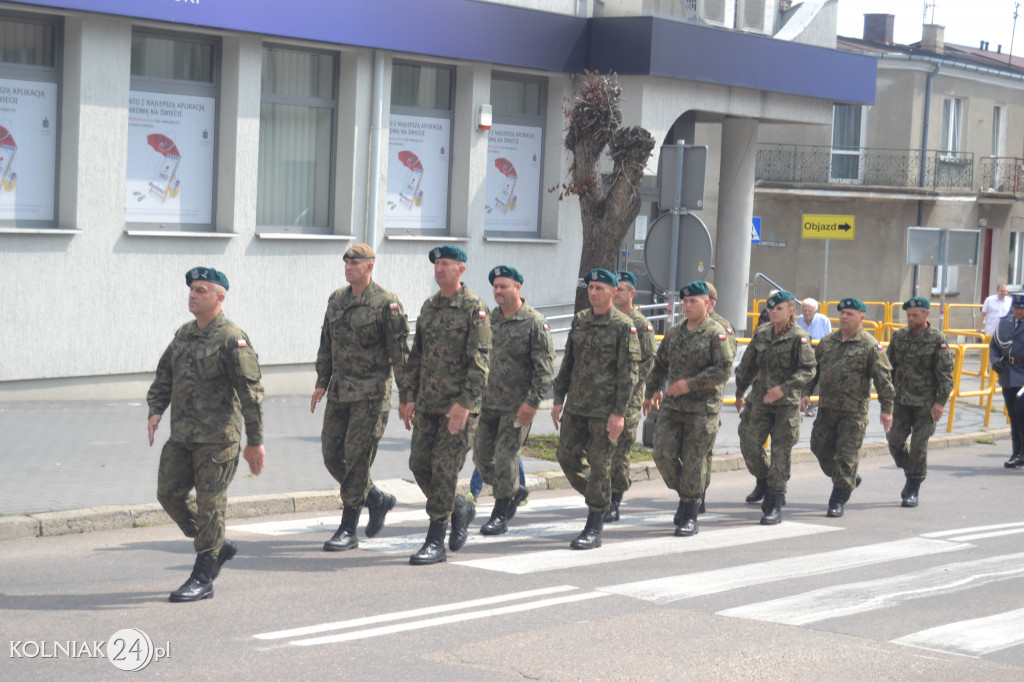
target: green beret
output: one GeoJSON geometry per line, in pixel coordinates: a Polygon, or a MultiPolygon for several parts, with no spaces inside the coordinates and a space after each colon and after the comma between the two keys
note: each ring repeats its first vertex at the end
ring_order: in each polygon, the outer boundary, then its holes
{"type": "Polygon", "coordinates": [[[916,296],[909,299],[903,303],[902,307],[905,311],[911,308],[922,308],[927,310],[930,309],[930,302],[926,299],[920,296],[916,296]]]}
{"type": "Polygon", "coordinates": [[[679,294],[680,298],[690,297],[688,296],[706,295],[710,296],[709,288],[708,288],[707,283],[701,280],[696,280],[685,285],[680,289],[679,294]]]}
{"type": "Polygon", "coordinates": [[[194,267],[186,273],[186,284],[190,287],[193,281],[208,281],[223,286],[225,290],[229,290],[229,284],[227,276],[223,273],[213,268],[201,267],[194,267]]]}
{"type": "Polygon", "coordinates": [[[639,285],[636,276],[632,272],[625,270],[621,270],[616,273],[618,277],[619,282],[625,281],[635,288],[639,285]]]}
{"type": "Polygon", "coordinates": [[[854,309],[858,311],[866,313],[867,311],[865,304],[857,298],[844,298],[839,303],[837,307],[839,311],[846,309],[854,309]]]}
{"type": "Polygon", "coordinates": [[[506,277],[512,279],[518,283],[522,284],[524,280],[520,272],[514,268],[509,266],[500,265],[493,268],[490,272],[488,276],[489,283],[493,285],[495,278],[500,277],[506,277]]]}
{"type": "Polygon", "coordinates": [[[593,281],[607,284],[613,287],[617,287],[618,283],[618,279],[616,275],[607,269],[595,268],[586,273],[583,278],[584,283],[588,284],[593,281]]]}
{"type": "Polygon", "coordinates": [[[767,307],[772,308],[778,304],[783,302],[795,300],[795,296],[788,291],[780,290],[768,298],[766,303],[767,307]]]}
{"type": "Polygon", "coordinates": [[[465,251],[460,247],[452,245],[445,245],[432,249],[429,254],[429,259],[432,264],[439,258],[445,258],[459,261],[466,262],[468,257],[465,251]]]}

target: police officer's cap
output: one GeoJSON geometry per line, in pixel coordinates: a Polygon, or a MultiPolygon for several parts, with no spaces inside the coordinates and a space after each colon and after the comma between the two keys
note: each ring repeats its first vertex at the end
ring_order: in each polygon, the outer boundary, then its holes
{"type": "Polygon", "coordinates": [[[356,259],[375,259],[375,254],[372,248],[368,244],[362,243],[358,243],[351,246],[343,255],[343,260],[356,259]]]}
{"type": "Polygon", "coordinates": [[[837,307],[839,311],[846,309],[853,309],[865,313],[867,312],[866,306],[863,302],[856,298],[844,298],[839,303],[837,307]]]}
{"type": "Polygon", "coordinates": [[[195,267],[187,272],[185,278],[187,286],[191,286],[193,281],[208,281],[223,286],[225,290],[229,290],[229,284],[227,276],[223,273],[215,269],[206,267],[195,267]]]}
{"type": "Polygon", "coordinates": [[[429,252],[429,259],[432,264],[439,258],[453,259],[458,261],[466,262],[468,258],[466,252],[460,247],[452,245],[442,245],[444,246],[436,247],[429,252]]]}
{"type": "Polygon", "coordinates": [[[784,290],[780,290],[768,298],[766,303],[767,307],[772,308],[781,303],[795,300],[795,296],[790,292],[784,290]]]}
{"type": "Polygon", "coordinates": [[[521,274],[518,270],[512,267],[503,265],[498,265],[491,270],[488,275],[489,283],[493,285],[495,279],[499,277],[507,277],[521,284],[524,282],[523,276],[521,274]]]}
{"type": "Polygon", "coordinates": [[[1017,294],[1012,294],[1012,307],[1024,307],[1024,293],[1017,294]]]}
{"type": "Polygon", "coordinates": [[[584,275],[583,280],[586,285],[592,282],[597,282],[609,285],[613,287],[617,287],[619,281],[617,276],[609,270],[601,268],[596,268],[589,271],[584,275]]]}
{"type": "Polygon", "coordinates": [[[681,298],[702,295],[706,295],[710,296],[710,292],[707,283],[698,279],[685,285],[680,289],[679,294],[681,298]]]}
{"type": "Polygon", "coordinates": [[[909,299],[903,303],[902,307],[904,310],[908,310],[912,308],[921,308],[926,310],[930,309],[930,302],[925,298],[918,296],[916,296],[909,299]]]}
{"type": "Polygon", "coordinates": [[[625,270],[621,270],[616,272],[617,277],[620,282],[625,282],[631,285],[635,289],[638,285],[638,281],[636,277],[632,272],[625,270]]]}

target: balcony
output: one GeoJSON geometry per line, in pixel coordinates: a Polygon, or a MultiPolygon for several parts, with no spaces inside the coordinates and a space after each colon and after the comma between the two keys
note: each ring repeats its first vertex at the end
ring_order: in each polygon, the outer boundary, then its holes
{"type": "Polygon", "coordinates": [[[863,148],[845,148],[822,145],[758,144],[756,180],[761,182],[824,185],[853,185],[888,188],[921,188],[936,191],[974,191],[974,153],[931,150],[863,148]]]}
{"type": "Polygon", "coordinates": [[[985,193],[1005,193],[1017,195],[1024,195],[1024,159],[1015,157],[984,157],[979,160],[980,192],[985,193]]]}

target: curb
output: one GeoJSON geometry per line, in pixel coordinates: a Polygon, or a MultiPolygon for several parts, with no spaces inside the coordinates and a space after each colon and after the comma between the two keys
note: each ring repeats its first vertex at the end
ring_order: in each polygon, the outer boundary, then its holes
{"type": "MultiPolygon", "coordinates": [[[[107,530],[164,525],[173,523],[157,502],[124,507],[112,506],[26,515],[0,516],[0,541],[32,537],[49,537],[107,530]]],[[[340,501],[336,490],[329,490],[228,498],[227,519],[232,520],[299,512],[340,510],[340,501]]],[[[943,449],[1008,438],[1011,430],[1007,427],[970,433],[933,436],[929,441],[929,450],[943,449]]],[[[568,480],[560,470],[551,470],[526,475],[529,490],[560,490],[569,488],[568,480]]],[[[711,472],[737,471],[746,468],[742,455],[734,451],[714,455],[711,472]]],[[[631,464],[630,481],[661,480],[656,465],[652,462],[631,464]]],[[[888,445],[883,442],[866,443],[861,449],[860,457],[888,456],[888,445]]],[[[792,463],[817,461],[808,447],[792,450],[791,459],[792,463]]],[[[460,479],[456,491],[465,492],[469,490],[469,479],[460,479]]],[[[489,494],[490,486],[484,486],[484,492],[489,494]]]]}

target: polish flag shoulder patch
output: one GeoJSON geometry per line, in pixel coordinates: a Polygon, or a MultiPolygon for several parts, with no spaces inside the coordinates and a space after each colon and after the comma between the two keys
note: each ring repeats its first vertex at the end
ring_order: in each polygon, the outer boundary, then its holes
{"type": "Polygon", "coordinates": [[[734,334],[734,330],[730,328],[726,330],[728,335],[732,335],[734,334]]]}
{"type": "Polygon", "coordinates": [[[395,302],[393,302],[389,304],[389,309],[392,310],[396,310],[399,308],[399,304],[395,302]]]}
{"type": "Polygon", "coordinates": [[[548,324],[546,322],[543,326],[544,330],[546,331],[550,331],[550,328],[548,324]]]}
{"type": "Polygon", "coordinates": [[[478,314],[479,318],[484,319],[486,318],[486,312],[483,310],[478,310],[478,314]]]}
{"type": "Polygon", "coordinates": [[[719,336],[719,340],[723,341],[727,340],[727,335],[723,334],[722,334],[720,335],[719,336]]]}
{"type": "Polygon", "coordinates": [[[944,343],[940,345],[941,350],[942,349],[948,349],[948,344],[944,343]]]}
{"type": "Polygon", "coordinates": [[[237,340],[237,346],[241,348],[242,347],[247,347],[247,344],[248,345],[246,340],[241,338],[237,340]]]}
{"type": "Polygon", "coordinates": [[[806,344],[808,343],[808,339],[806,337],[802,337],[800,340],[802,344],[806,344]]]}
{"type": "Polygon", "coordinates": [[[637,331],[635,326],[631,326],[630,329],[631,334],[637,334],[637,331]]]}
{"type": "Polygon", "coordinates": [[[648,324],[647,331],[653,334],[654,330],[653,326],[649,325],[648,324]]]}
{"type": "Polygon", "coordinates": [[[877,348],[879,351],[883,350],[883,346],[880,342],[877,346],[877,348]]]}

